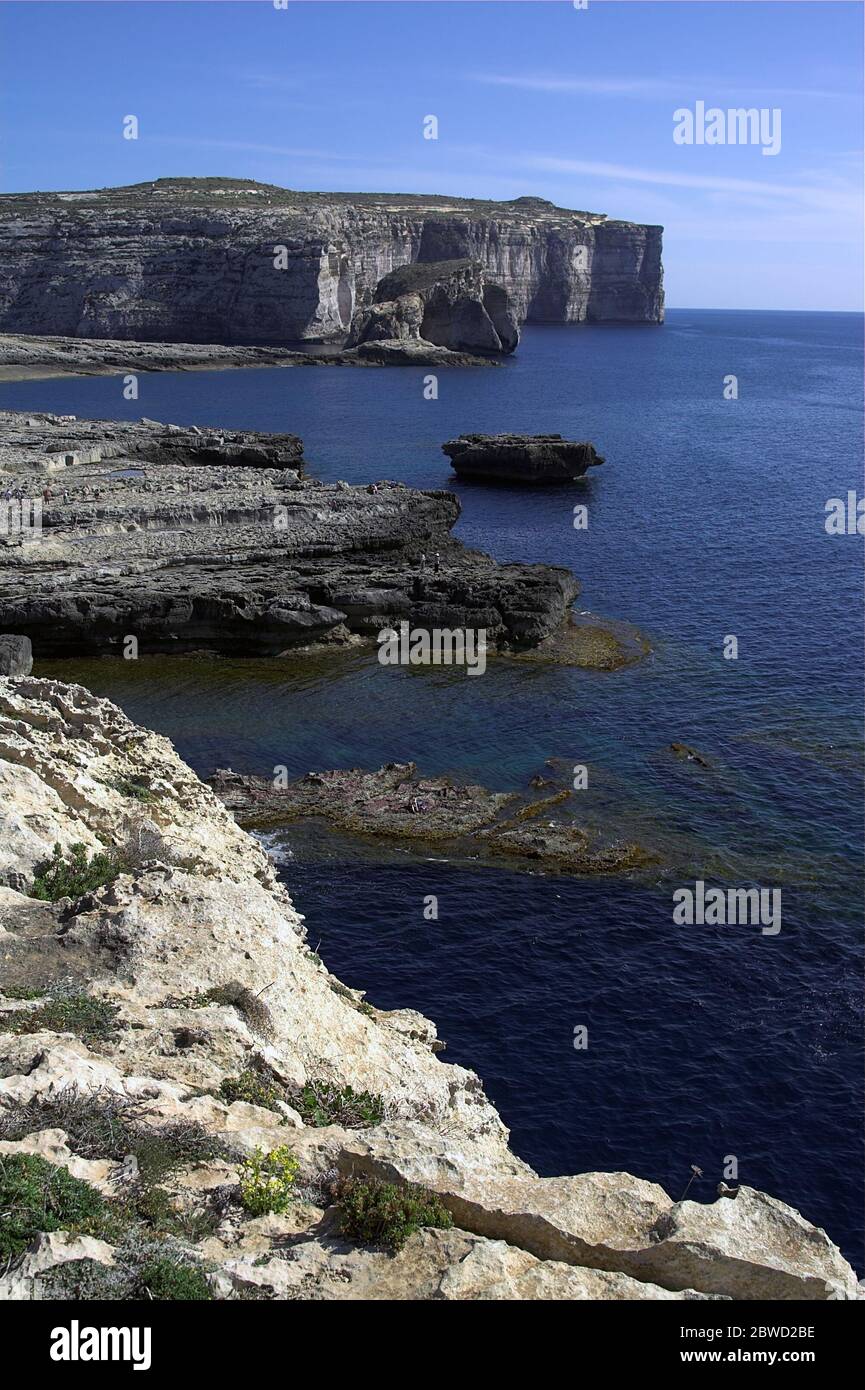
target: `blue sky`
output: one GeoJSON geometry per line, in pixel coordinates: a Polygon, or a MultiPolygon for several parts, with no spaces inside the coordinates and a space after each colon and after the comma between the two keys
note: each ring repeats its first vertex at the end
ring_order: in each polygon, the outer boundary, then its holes
{"type": "Polygon", "coordinates": [[[91,188],[180,174],[245,176],[299,189],[436,192],[496,198],[535,194],[561,204],[664,225],[667,296],[669,306],[858,310],[862,302],[862,5],[849,0],[591,0],[583,12],[564,0],[295,0],[284,11],[263,0],[8,0],[0,5],[0,186],[4,191],[91,188]],[[780,153],[765,156],[759,145],[676,145],[672,112],[700,101],[719,107],[780,108],[782,137],[780,153]],[[139,140],[122,139],[123,116],[139,117],[139,140]],[[423,116],[439,118],[439,140],[422,139],[423,116]]]}

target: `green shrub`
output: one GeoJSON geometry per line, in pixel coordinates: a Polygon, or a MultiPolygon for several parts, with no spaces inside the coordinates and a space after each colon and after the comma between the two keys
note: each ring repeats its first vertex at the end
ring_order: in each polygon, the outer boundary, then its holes
{"type": "Polygon", "coordinates": [[[288,1099],[293,1107],[297,1109],[306,1125],[320,1127],[337,1124],[347,1128],[366,1128],[378,1125],[384,1117],[384,1104],[381,1098],[366,1091],[355,1092],[351,1086],[339,1087],[330,1082],[314,1079],[309,1081],[301,1088],[293,1088],[288,1099]]]}
{"type": "Polygon", "coordinates": [[[143,803],[150,803],[158,800],[157,794],[153,792],[148,783],[143,777],[134,776],[132,777],[117,777],[107,784],[126,798],[143,803]]]}
{"type": "Polygon", "coordinates": [[[159,1186],[139,1185],[129,1195],[124,1206],[129,1222],[141,1224],[157,1234],[173,1236],[195,1244],[213,1233],[219,1225],[220,1215],[205,1203],[189,1207],[177,1208],[171,1195],[165,1188],[159,1186]]]}
{"type": "Polygon", "coordinates": [[[347,1179],[338,1186],[336,1195],[340,1210],[340,1228],[344,1234],[363,1244],[380,1245],[394,1252],[399,1251],[412,1234],[424,1227],[447,1229],[453,1225],[452,1218],[437,1196],[420,1187],[412,1185],[397,1186],[372,1179],[347,1179]]]}
{"type": "Polygon", "coordinates": [[[66,1169],[49,1163],[39,1156],[31,1154],[0,1155],[0,1259],[22,1252],[38,1233],[60,1230],[74,1230],[87,1234],[102,1235],[109,1214],[105,1200],[97,1190],[89,1184],[72,1176],[66,1169]]]}
{"type": "Polygon", "coordinates": [[[219,1096],[228,1104],[240,1101],[277,1111],[278,1103],[285,1100],[285,1089],[276,1082],[250,1068],[243,1071],[237,1076],[224,1079],[219,1088],[219,1096]]]}
{"type": "Polygon", "coordinates": [[[0,1139],[15,1142],[40,1129],[59,1128],[67,1132],[70,1149],[84,1158],[122,1160],[130,1153],[138,1160],[140,1182],[146,1185],[156,1184],[191,1164],[224,1156],[223,1146],[198,1123],[178,1119],[155,1125],[147,1121],[145,1102],[105,1091],[82,1094],[73,1086],[56,1092],[33,1097],[26,1105],[0,1112],[0,1139]]]}
{"type": "Polygon", "coordinates": [[[114,1266],[105,1266],[93,1260],[71,1261],[47,1272],[43,1277],[43,1291],[46,1298],[68,1301],[208,1301],[214,1298],[206,1277],[206,1267],[170,1238],[155,1239],[138,1229],[131,1229],[116,1247],[114,1266]]]}
{"type": "Polygon", "coordinates": [[[240,1195],[243,1206],[253,1217],[273,1212],[279,1213],[288,1210],[293,1194],[292,1190],[299,1167],[298,1159],[283,1145],[267,1153],[258,1148],[240,1167],[240,1195]]]}
{"type": "Polygon", "coordinates": [[[156,1301],[203,1301],[212,1299],[213,1295],[203,1271],[195,1266],[164,1256],[152,1259],[143,1265],[138,1273],[138,1298],[150,1298],[156,1301]]]}
{"type": "Polygon", "coordinates": [[[108,1002],[82,994],[70,994],[49,999],[46,1003],[33,1010],[19,1011],[10,1016],[5,1026],[12,1032],[23,1033],[47,1031],[72,1033],[84,1040],[113,1040],[119,1034],[118,1007],[108,1002]]]}
{"type": "Polygon", "coordinates": [[[40,900],[54,902],[65,897],[76,899],[114,881],[123,870],[123,864],[116,855],[97,851],[89,860],[86,849],[82,843],[73,844],[68,857],[64,857],[61,845],[55,842],[51,859],[43,861],[35,866],[33,883],[29,896],[40,900]]]}

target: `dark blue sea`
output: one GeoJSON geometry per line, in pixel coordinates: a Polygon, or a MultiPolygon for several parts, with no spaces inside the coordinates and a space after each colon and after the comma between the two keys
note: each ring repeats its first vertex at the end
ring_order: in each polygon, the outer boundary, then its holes
{"type": "Polygon", "coordinates": [[[653,643],[650,658],[612,674],[492,659],[484,677],[380,667],[369,652],[266,663],[177,659],[52,663],[41,668],[113,697],[135,718],[166,733],[202,775],[220,766],[267,773],[414,759],[426,772],[458,771],[497,789],[522,786],[551,756],[590,767],[585,815],[666,847],[664,867],[641,877],[573,880],[375,853],[330,833],[291,829],[274,843],[290,890],[328,967],[382,1008],[414,1007],[436,1020],[450,1060],[476,1069],[512,1131],[514,1148],[543,1174],[626,1169],[681,1195],[694,1163],[704,1171],[689,1193],[707,1201],[735,1157],[739,1180],[778,1195],[827,1229],[861,1271],[863,1265],[862,1040],[863,908],[863,538],[826,534],[826,500],[862,490],[862,320],[850,314],[673,310],[664,327],[528,328],[517,355],[497,370],[440,370],[438,400],[424,399],[424,370],[273,369],[141,375],[139,401],[125,403],[119,377],[0,384],[0,407],[298,432],[312,472],[329,481],[397,478],[422,487],[455,487],[464,505],[458,535],[501,559],[568,564],[583,582],[578,608],[635,623],[653,643]],[[594,442],[607,461],[573,488],[534,492],[455,483],[439,445],[461,431],[556,432],[594,442]],[[699,876],[723,885],[781,887],[784,924],[776,937],[751,926],[674,926],[671,892],[699,876]],[[711,768],[675,761],[666,750],[672,739],[696,746],[711,768]],[[575,504],[588,505],[588,530],[573,529],[575,504]],[[426,895],[439,896],[438,921],[424,920],[426,895]],[[738,400],[724,400],[724,377],[737,376],[738,400]],[[738,637],[738,660],[723,659],[726,636],[738,637]],[[588,1049],[574,1050],[574,1027],[588,1028],[588,1049]]]}

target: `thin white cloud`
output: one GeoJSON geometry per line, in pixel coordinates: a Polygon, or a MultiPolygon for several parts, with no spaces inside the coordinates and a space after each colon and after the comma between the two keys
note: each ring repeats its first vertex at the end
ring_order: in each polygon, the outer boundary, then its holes
{"type": "Polygon", "coordinates": [[[572,174],[668,187],[675,187],[729,194],[764,195],[775,200],[791,200],[810,205],[817,205],[827,211],[833,210],[846,211],[859,206],[861,196],[858,189],[843,181],[827,181],[816,184],[795,184],[735,178],[714,174],[697,174],[667,170],[654,170],[594,161],[575,160],[542,155],[528,155],[519,161],[526,167],[549,173],[572,174]]]}
{"type": "Polygon", "coordinates": [[[288,76],[281,74],[258,73],[244,72],[239,75],[239,80],[246,85],[259,89],[270,90],[298,90],[306,85],[306,78],[288,76]]]}
{"type": "Polygon", "coordinates": [[[655,96],[668,95],[679,89],[670,83],[652,79],[606,78],[578,78],[549,75],[514,75],[477,73],[470,75],[470,80],[484,84],[541,92],[572,94],[586,93],[612,95],[655,96]]]}
{"type": "Polygon", "coordinates": [[[480,84],[554,94],[575,95],[583,94],[653,98],[681,98],[683,93],[697,90],[710,94],[713,101],[719,98],[747,97],[751,100],[791,97],[810,99],[854,98],[857,94],[837,90],[759,87],[746,83],[731,83],[710,78],[689,78],[663,79],[616,77],[577,77],[552,74],[523,74],[471,73],[467,79],[480,84]]]}
{"type": "Polygon", "coordinates": [[[318,149],[301,147],[291,147],[227,139],[161,135],[148,137],[151,142],[190,148],[210,149],[244,153],[269,155],[305,159],[312,159],[353,164],[366,157],[341,154],[318,149]]]}

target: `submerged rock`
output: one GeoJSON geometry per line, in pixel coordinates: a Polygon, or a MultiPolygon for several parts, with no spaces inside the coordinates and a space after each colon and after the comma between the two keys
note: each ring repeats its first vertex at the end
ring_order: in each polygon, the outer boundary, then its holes
{"type": "Polygon", "coordinates": [[[670,743],[669,750],[679,760],[692,762],[704,769],[711,769],[711,763],[703,755],[693,748],[681,742],[675,741],[670,743]]]}
{"type": "Polygon", "coordinates": [[[265,778],[218,771],[209,783],[244,828],[269,826],[322,817],[343,831],[403,843],[424,854],[431,846],[453,855],[507,863],[508,867],[576,874],[622,873],[654,862],[654,856],[639,844],[602,836],[597,829],[575,820],[570,789],[544,779],[551,790],[539,798],[532,783],[528,792],[494,792],[480,786],[458,783],[448,777],[422,776],[414,763],[393,763],[373,772],[356,769],[312,772],[283,788],[265,778]]]}
{"type": "Polygon", "coordinates": [[[442,445],[442,451],[450,458],[454,471],[461,477],[513,483],[566,483],[582,477],[590,467],[604,463],[591,443],[564,440],[560,435],[467,434],[442,445]]]}
{"type": "Polygon", "coordinates": [[[651,646],[647,637],[635,626],[623,620],[603,618],[592,614],[571,612],[566,622],[531,649],[511,654],[514,659],[577,667],[602,672],[614,672],[642,661],[651,653],[651,646]]]}

